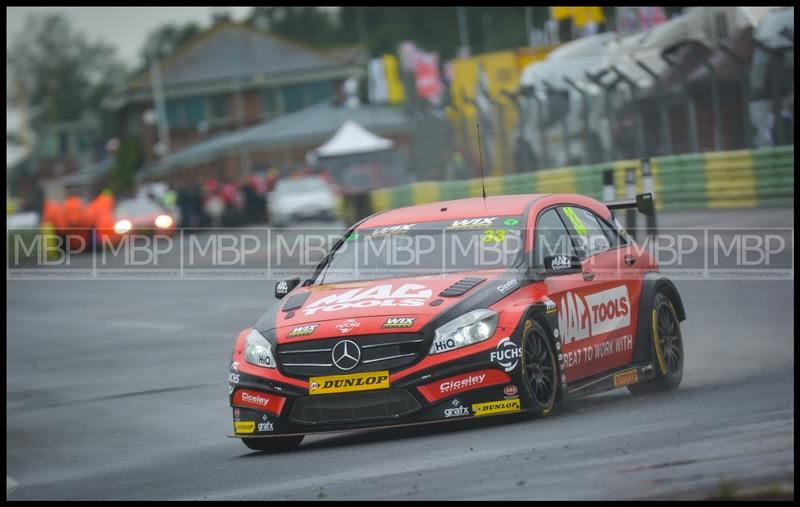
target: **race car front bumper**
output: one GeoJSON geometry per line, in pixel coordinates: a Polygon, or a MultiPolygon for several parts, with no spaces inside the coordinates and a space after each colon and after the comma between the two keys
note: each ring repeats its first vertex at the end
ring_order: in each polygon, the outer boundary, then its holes
{"type": "Polygon", "coordinates": [[[492,361],[490,351],[481,351],[401,378],[373,389],[327,394],[312,394],[313,379],[308,379],[308,387],[301,387],[241,373],[236,374],[236,383],[231,384],[230,400],[233,412],[234,433],[228,436],[239,438],[264,437],[388,427],[401,425],[448,421],[467,418],[524,411],[529,403],[521,378],[522,369],[518,361],[504,367],[492,361]]]}

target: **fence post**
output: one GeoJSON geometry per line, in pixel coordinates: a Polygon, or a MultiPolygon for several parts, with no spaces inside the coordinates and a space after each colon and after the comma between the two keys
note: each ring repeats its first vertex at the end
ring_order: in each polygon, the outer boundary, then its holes
{"type": "Polygon", "coordinates": [[[581,97],[582,103],[582,112],[581,114],[583,122],[583,128],[582,130],[584,147],[583,148],[583,163],[588,164],[592,163],[590,155],[590,146],[588,118],[589,114],[589,105],[586,93],[580,86],[567,76],[564,76],[563,80],[577,92],[578,92],[581,97]]]}
{"type": "Polygon", "coordinates": [[[661,127],[661,135],[663,146],[662,150],[660,150],[661,154],[668,155],[673,154],[670,127],[667,108],[667,100],[663,84],[662,79],[658,74],[645,64],[634,57],[635,63],[653,79],[657,87],[659,112],[661,127]]]}
{"type": "MultiPolygon", "coordinates": [[[[633,199],[636,197],[636,168],[630,167],[626,169],[625,177],[626,187],[626,198],[633,199]]],[[[637,210],[633,208],[627,210],[626,215],[626,228],[631,234],[635,241],[638,233],[636,221],[637,210]]]]}
{"type": "Polygon", "coordinates": [[[749,111],[749,83],[748,66],[731,48],[720,42],[719,47],[724,53],[736,63],[739,71],[741,102],[741,128],[739,129],[743,135],[743,142],[741,146],[746,149],[751,149],[751,129],[749,111]]]}
{"type": "MultiPolygon", "coordinates": [[[[650,193],[653,197],[655,199],[654,189],[650,158],[642,158],[641,162],[643,185],[643,189],[644,193],[650,193]]],[[[647,215],[646,221],[647,223],[647,235],[653,237],[657,234],[655,203],[654,204],[654,209],[652,215],[647,215]]]]}
{"type": "Polygon", "coordinates": [[[699,153],[699,145],[697,128],[695,99],[692,95],[688,81],[685,74],[680,72],[679,66],[666,54],[662,54],[661,57],[672,69],[679,73],[684,91],[687,98],[687,124],[689,140],[689,153],[699,153]]]}
{"type": "Polygon", "coordinates": [[[606,202],[613,201],[615,198],[614,175],[613,169],[608,169],[603,171],[603,182],[602,199],[606,202]]]}
{"type": "Polygon", "coordinates": [[[609,135],[608,136],[609,142],[608,146],[604,146],[604,150],[606,154],[605,161],[607,162],[615,160],[615,155],[616,155],[614,134],[613,121],[613,117],[610,94],[612,89],[616,86],[616,81],[607,85],[602,82],[602,73],[597,75],[592,75],[589,71],[585,71],[585,76],[593,83],[603,90],[604,106],[604,110],[609,131],[609,135]]]}
{"type": "Polygon", "coordinates": [[[635,128],[636,150],[636,156],[640,157],[644,155],[645,146],[644,131],[644,122],[641,113],[640,105],[638,99],[638,86],[635,81],[625,74],[615,65],[611,65],[611,69],[619,78],[627,84],[631,93],[631,102],[635,111],[635,118],[636,124],[635,128]]]}
{"type": "Polygon", "coordinates": [[[713,135],[714,147],[715,151],[721,151],[722,149],[721,121],[720,110],[719,97],[718,82],[715,69],[706,56],[701,62],[701,63],[707,70],[709,74],[712,102],[712,110],[714,126],[713,135]]]}

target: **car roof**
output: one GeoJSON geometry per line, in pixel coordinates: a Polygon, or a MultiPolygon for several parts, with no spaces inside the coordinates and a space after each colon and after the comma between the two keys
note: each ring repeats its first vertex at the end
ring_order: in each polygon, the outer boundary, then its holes
{"type": "Polygon", "coordinates": [[[495,215],[523,215],[529,205],[551,194],[520,194],[516,195],[488,196],[485,200],[479,197],[430,203],[396,209],[377,214],[365,220],[360,226],[367,228],[411,223],[484,217],[495,215]]]}
{"type": "Polygon", "coordinates": [[[602,203],[588,196],[573,194],[559,193],[555,194],[521,194],[494,196],[487,196],[485,200],[481,197],[436,202],[395,209],[376,214],[366,219],[358,228],[367,228],[436,221],[509,215],[522,215],[529,211],[539,211],[550,206],[559,205],[576,205],[586,207],[606,219],[610,218],[610,212],[602,203]]]}

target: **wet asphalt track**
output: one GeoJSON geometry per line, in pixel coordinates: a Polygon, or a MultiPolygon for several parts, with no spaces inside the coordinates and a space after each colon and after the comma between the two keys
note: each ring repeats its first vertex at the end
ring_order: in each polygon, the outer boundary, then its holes
{"type": "MultiPolygon", "coordinates": [[[[234,335],[255,321],[272,298],[273,284],[257,281],[137,280],[32,281],[10,280],[7,291],[7,479],[9,499],[553,499],[700,498],[726,493],[779,486],[791,489],[794,477],[794,402],[793,281],[678,281],[689,318],[683,325],[686,359],[683,383],[676,392],[635,398],[624,389],[564,403],[549,418],[534,421],[508,416],[434,426],[309,437],[294,454],[268,455],[250,451],[227,435],[232,429],[227,399],[227,368],[234,335]]],[[[702,213],[676,213],[661,217],[662,225],[771,227],[793,227],[792,209],[702,213]]]]}

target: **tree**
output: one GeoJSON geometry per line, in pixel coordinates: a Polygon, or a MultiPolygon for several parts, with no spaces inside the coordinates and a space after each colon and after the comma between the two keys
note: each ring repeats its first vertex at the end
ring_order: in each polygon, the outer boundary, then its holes
{"type": "Polygon", "coordinates": [[[140,65],[136,72],[140,72],[148,68],[152,57],[154,56],[160,61],[168,57],[185,44],[197,35],[202,32],[202,28],[195,22],[189,22],[182,25],[174,23],[170,23],[163,25],[149,33],[140,52],[140,65]]]}
{"type": "Polygon", "coordinates": [[[114,165],[111,172],[111,190],[116,195],[122,195],[131,190],[135,187],[135,174],[141,163],[141,151],[139,138],[135,136],[127,136],[121,143],[115,154],[115,158],[114,165]]]}
{"type": "Polygon", "coordinates": [[[254,7],[248,19],[249,23],[256,28],[263,30],[268,30],[274,33],[299,42],[320,47],[341,44],[342,38],[335,21],[335,16],[315,7],[254,7]]]}
{"type": "Polygon", "coordinates": [[[57,14],[29,15],[26,19],[25,26],[21,33],[15,34],[7,51],[7,66],[14,80],[19,80],[26,89],[26,100],[31,108],[40,108],[44,111],[46,121],[59,122],[78,119],[84,111],[98,108],[101,100],[111,91],[123,88],[127,75],[125,66],[117,58],[114,47],[103,42],[91,42],[81,33],[74,30],[65,18],[57,14]]]}

